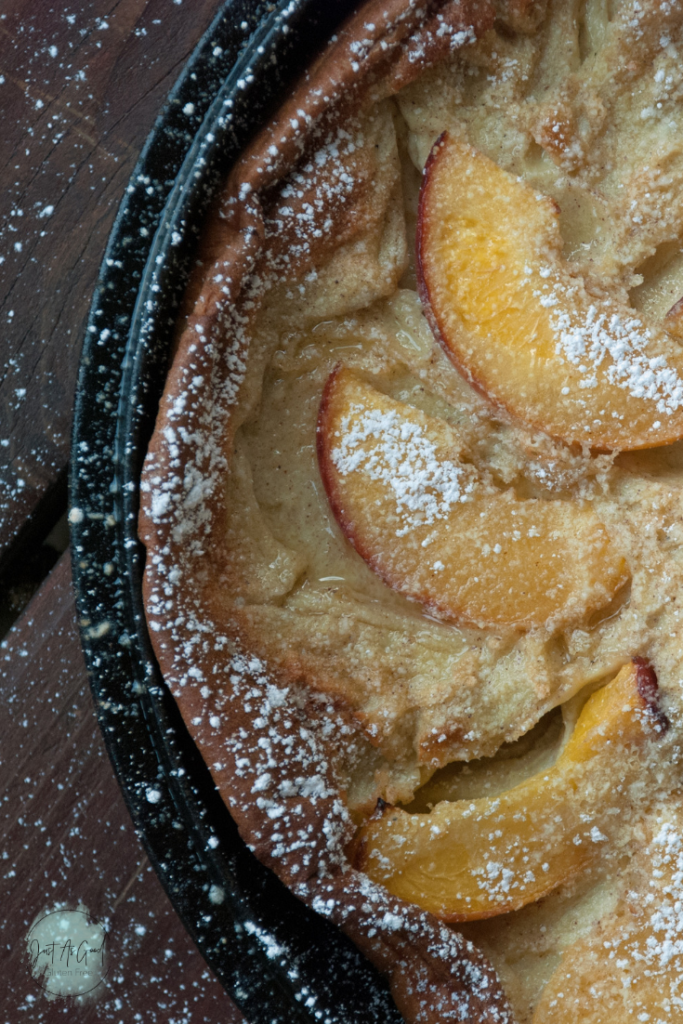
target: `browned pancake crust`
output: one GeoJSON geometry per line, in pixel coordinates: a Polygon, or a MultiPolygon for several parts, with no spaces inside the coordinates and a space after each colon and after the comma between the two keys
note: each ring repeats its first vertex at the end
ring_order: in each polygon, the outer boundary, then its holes
{"type": "Polygon", "coordinates": [[[269,284],[280,275],[298,279],[342,244],[362,236],[376,215],[373,172],[360,155],[351,199],[325,187],[328,168],[309,164],[306,157],[347,119],[397,91],[464,41],[480,36],[502,11],[519,30],[531,28],[545,5],[517,0],[504,7],[474,0],[418,4],[411,0],[370,0],[318,60],[275,121],[264,130],[241,159],[216,202],[185,302],[184,320],[144,470],[140,535],[149,550],[143,588],[151,633],[161,670],[246,842],[306,902],[338,923],[390,980],[395,1001],[407,1020],[432,1024],[445,1021],[510,1022],[511,1013],[494,971],[472,945],[425,913],[394,898],[349,867],[344,851],[354,829],[339,788],[339,761],[360,738],[346,707],[300,687],[295,673],[277,679],[246,649],[222,596],[229,585],[229,562],[225,546],[225,478],[237,426],[234,402],[245,382],[248,332],[269,284]],[[287,200],[293,213],[284,220],[278,214],[282,188],[297,174],[298,196],[287,200]],[[307,214],[306,230],[300,230],[301,214],[307,214]]]}

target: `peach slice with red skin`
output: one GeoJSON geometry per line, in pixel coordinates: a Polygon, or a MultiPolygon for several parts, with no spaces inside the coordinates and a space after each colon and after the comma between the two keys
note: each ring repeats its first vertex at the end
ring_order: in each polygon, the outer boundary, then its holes
{"type": "Polygon", "coordinates": [[[321,476],[338,523],[359,554],[390,587],[420,602],[431,613],[445,620],[483,627],[506,627],[521,629],[580,620],[609,601],[628,577],[626,566],[589,503],[577,501],[518,500],[511,492],[501,492],[465,461],[460,437],[451,425],[386,396],[347,368],[337,368],[327,381],[320,409],[317,440],[321,476]]]}
{"type": "Polygon", "coordinates": [[[598,449],[621,450],[655,447],[683,438],[683,349],[665,329],[643,321],[635,310],[609,298],[598,299],[588,293],[583,280],[563,257],[557,205],[551,198],[537,193],[462,140],[444,133],[434,146],[426,165],[420,197],[417,242],[418,284],[425,312],[436,336],[462,374],[493,403],[536,428],[571,443],[586,443],[598,449]]]}
{"type": "Polygon", "coordinates": [[[683,340],[683,297],[675,303],[667,313],[664,319],[663,323],[668,332],[679,340],[683,340]]]}
{"type": "Polygon", "coordinates": [[[644,659],[632,659],[611,682],[589,698],[579,717],[574,732],[552,768],[495,797],[439,803],[427,814],[413,814],[384,804],[359,830],[350,849],[352,862],[392,893],[450,922],[482,919],[515,910],[537,900],[585,869],[609,841],[620,812],[630,808],[629,786],[642,773],[643,745],[665,731],[669,724],[659,705],[656,676],[644,659]]]}

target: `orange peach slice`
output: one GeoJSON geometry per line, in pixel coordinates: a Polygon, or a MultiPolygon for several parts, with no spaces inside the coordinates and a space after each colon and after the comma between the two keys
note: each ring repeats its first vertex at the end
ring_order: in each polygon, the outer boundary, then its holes
{"type": "Polygon", "coordinates": [[[492,401],[528,423],[565,441],[587,443],[599,449],[626,450],[664,445],[683,437],[683,350],[665,329],[644,322],[633,309],[610,299],[595,299],[563,256],[555,201],[537,193],[460,139],[445,134],[436,142],[426,166],[421,193],[418,232],[418,276],[421,298],[434,333],[465,377],[492,401]]]}
{"type": "Polygon", "coordinates": [[[363,825],[354,841],[352,862],[392,893],[450,922],[476,920],[515,910],[540,898],[587,867],[610,837],[620,810],[629,804],[629,783],[637,778],[642,766],[642,746],[648,738],[663,732],[669,724],[657,704],[657,683],[653,670],[640,658],[627,664],[613,681],[588,699],[573,733],[554,766],[497,797],[439,803],[427,814],[414,814],[386,805],[363,825]]]}
{"type": "Polygon", "coordinates": [[[578,620],[606,603],[628,578],[623,558],[615,551],[605,530],[589,504],[576,501],[519,500],[489,483],[464,458],[459,436],[451,425],[386,396],[348,369],[339,368],[329,377],[321,405],[318,427],[318,454],[322,477],[333,511],[344,533],[367,563],[392,588],[416,600],[438,618],[482,627],[501,626],[524,629],[549,623],[557,625],[578,620]]]}

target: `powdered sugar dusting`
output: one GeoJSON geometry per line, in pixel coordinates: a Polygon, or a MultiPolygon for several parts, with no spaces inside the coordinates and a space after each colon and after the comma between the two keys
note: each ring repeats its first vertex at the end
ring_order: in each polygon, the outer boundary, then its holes
{"type": "Polygon", "coordinates": [[[670,881],[664,888],[664,900],[651,912],[650,923],[654,936],[649,938],[641,955],[649,962],[654,962],[661,967],[665,966],[672,958],[683,954],[683,837],[671,824],[665,823],[654,839],[655,852],[653,863],[655,877],[663,871],[670,873],[670,881]]]}
{"type": "MultiPolygon", "coordinates": [[[[462,47],[475,42],[476,36],[472,27],[468,26],[463,29],[457,29],[446,20],[442,14],[437,14],[437,27],[434,34],[437,39],[447,39],[452,54],[462,47]]],[[[407,56],[410,63],[416,63],[425,59],[427,47],[430,41],[428,35],[423,35],[410,40],[407,46],[407,56]]]]}
{"type": "MultiPolygon", "coordinates": [[[[225,218],[240,223],[243,263],[217,260],[211,269],[213,313],[190,318],[143,477],[143,520],[150,538],[146,599],[148,619],[167,683],[188,716],[195,737],[253,850],[308,902],[343,926],[379,962],[385,945],[395,954],[383,967],[391,974],[400,962],[402,979],[428,1014],[436,1000],[442,1021],[478,1020],[484,1005],[488,1021],[510,1021],[504,997],[492,971],[470,945],[414,907],[410,907],[350,869],[345,850],[354,829],[337,777],[345,770],[335,762],[341,744],[345,757],[359,732],[324,695],[316,695],[246,652],[233,622],[225,626],[215,593],[223,586],[212,532],[224,530],[222,496],[228,469],[226,440],[244,380],[251,324],[266,291],[288,279],[288,288],[301,291],[315,272],[317,254],[335,228],[334,210],[342,210],[362,184],[363,163],[353,153],[366,151],[373,141],[353,123],[319,133],[318,144],[279,186],[278,201],[261,209],[258,189],[245,180],[224,205],[225,218]],[[405,937],[422,941],[416,956],[405,937]],[[308,277],[297,273],[302,264],[308,277]]],[[[420,478],[410,485],[407,462],[404,483],[395,493],[405,522],[439,518],[465,497],[460,466],[438,464],[434,447],[418,428],[408,431],[403,443],[420,478]]],[[[280,957],[283,947],[256,923],[244,925],[274,960],[280,957]]],[[[304,142],[311,140],[310,115],[303,108],[289,124],[304,142]]],[[[260,160],[265,173],[287,140],[274,138],[260,160]]],[[[386,434],[395,448],[398,442],[398,420],[386,434]]],[[[365,36],[353,61],[364,61],[365,36]]],[[[224,894],[217,888],[208,899],[219,904],[224,894]]]]}
{"type": "Polygon", "coordinates": [[[607,361],[605,373],[609,382],[627,391],[633,397],[653,401],[659,414],[670,415],[683,406],[683,381],[675,369],[668,364],[664,356],[647,354],[654,341],[652,331],[635,315],[618,314],[610,307],[603,308],[597,303],[590,305],[584,319],[579,321],[574,313],[570,290],[556,283],[552,289],[541,293],[541,305],[553,309],[549,320],[557,336],[556,351],[578,367],[583,376],[581,388],[598,388],[596,370],[607,361]]]}
{"type": "Polygon", "coordinates": [[[172,523],[171,534],[175,542],[188,544],[200,555],[211,520],[209,501],[227,472],[227,462],[218,438],[217,426],[224,422],[237,396],[245,370],[241,344],[232,351],[220,353],[214,340],[207,337],[201,325],[195,325],[198,341],[183,373],[185,387],[174,399],[168,412],[163,434],[171,462],[171,471],[158,474],[153,471],[146,473],[140,489],[149,494],[147,509],[149,517],[155,524],[172,523]],[[204,386],[204,375],[214,363],[221,363],[221,381],[215,381],[215,391],[220,393],[220,400],[205,410],[190,435],[184,422],[187,406],[204,386]],[[187,459],[188,446],[193,455],[187,459]],[[200,364],[204,373],[197,373],[200,364]]]}
{"type": "Polygon", "coordinates": [[[439,1021],[444,1023],[481,1020],[481,1000],[486,1004],[486,1020],[494,1024],[512,1024],[510,1012],[495,990],[492,976],[488,974],[471,943],[444,925],[430,920],[416,908],[393,897],[383,888],[361,874],[355,873],[345,879],[346,898],[340,900],[338,888],[332,883],[317,883],[314,890],[307,882],[294,887],[294,891],[320,914],[343,926],[348,921],[355,921],[370,941],[383,937],[390,947],[395,944],[393,951],[393,965],[406,979],[406,987],[415,997],[419,1010],[416,1021],[433,1020],[431,1013],[437,1013],[439,1021]],[[424,960],[418,957],[409,958],[410,943],[421,946],[425,943],[429,956],[441,964],[449,985],[438,985],[424,960]],[[409,946],[402,944],[400,936],[408,937],[409,946]]]}
{"type": "Polygon", "coordinates": [[[235,767],[235,775],[246,783],[256,805],[262,813],[262,824],[254,838],[268,849],[269,856],[279,860],[295,856],[289,868],[295,875],[303,870],[306,876],[315,868],[325,877],[336,866],[346,863],[343,846],[353,828],[347,809],[329,778],[329,767],[325,754],[325,740],[331,731],[350,736],[352,728],[337,720],[333,710],[323,699],[320,718],[303,709],[309,695],[298,694],[293,688],[275,686],[264,664],[257,658],[236,654],[225,666],[226,683],[220,686],[214,703],[221,709],[231,703],[249,710],[254,727],[247,736],[242,729],[229,731],[224,742],[225,749],[235,767]],[[311,809],[323,801],[326,807],[325,824],[321,831],[307,820],[311,809]]]}
{"type": "MultiPolygon", "coordinates": [[[[626,943],[626,951],[629,959],[655,971],[672,971],[672,961],[678,960],[674,974],[679,975],[683,962],[679,958],[683,957],[683,837],[673,824],[665,822],[655,836],[653,842],[651,891],[643,897],[646,908],[646,926],[638,930],[640,935],[626,943]]],[[[610,958],[617,956],[623,958],[625,950],[622,944],[613,943],[610,958]]]]}
{"type": "Polygon", "coordinates": [[[335,434],[342,440],[331,452],[331,458],[338,471],[343,475],[358,472],[389,487],[394,495],[397,513],[404,525],[396,531],[397,536],[403,536],[416,527],[430,524],[449,515],[454,505],[467,501],[474,488],[473,482],[467,479],[464,469],[456,463],[438,458],[436,447],[420,425],[406,419],[393,410],[386,411],[367,409],[360,405],[354,405],[335,434]]]}

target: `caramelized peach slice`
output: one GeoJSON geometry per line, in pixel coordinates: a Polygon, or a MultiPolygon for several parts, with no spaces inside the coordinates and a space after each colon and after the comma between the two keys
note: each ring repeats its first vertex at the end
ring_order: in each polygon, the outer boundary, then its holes
{"type": "Polygon", "coordinates": [[[585,868],[609,839],[620,809],[629,806],[629,783],[639,776],[646,737],[660,734],[668,724],[658,704],[655,672],[641,659],[634,659],[611,682],[588,699],[572,735],[553,767],[496,797],[439,803],[427,814],[411,814],[387,805],[361,828],[354,841],[352,857],[356,865],[394,894],[450,922],[481,919],[514,910],[538,899],[585,868]]]}
{"type": "Polygon", "coordinates": [[[460,370],[487,397],[526,422],[568,442],[582,442],[601,449],[623,450],[661,446],[683,437],[683,350],[665,329],[643,322],[634,310],[610,299],[595,299],[562,256],[557,207],[551,199],[539,194],[464,142],[445,133],[436,143],[426,166],[421,193],[418,233],[418,279],[424,308],[435,334],[460,370]]]}
{"type": "Polygon", "coordinates": [[[393,588],[422,603],[428,611],[441,618],[482,627],[505,626],[521,629],[578,620],[607,602],[627,578],[624,560],[613,548],[607,534],[589,504],[576,501],[517,500],[511,492],[500,492],[464,461],[461,442],[455,428],[408,405],[390,399],[349,370],[340,367],[328,379],[318,417],[318,455],[324,485],[339,524],[362,558],[393,588]]]}

